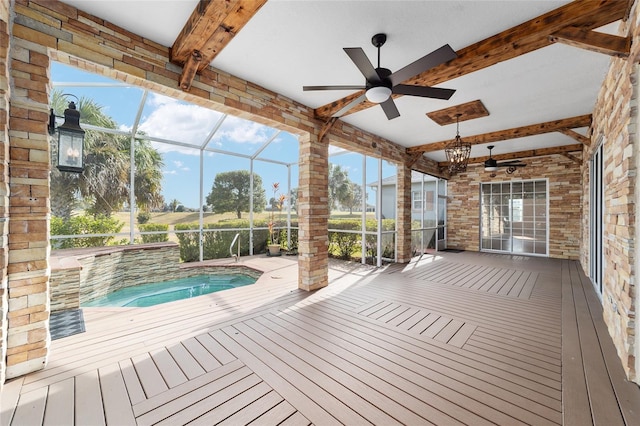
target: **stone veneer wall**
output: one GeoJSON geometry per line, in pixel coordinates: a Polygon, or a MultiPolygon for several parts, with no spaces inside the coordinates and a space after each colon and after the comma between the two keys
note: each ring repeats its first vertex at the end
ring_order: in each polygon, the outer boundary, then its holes
{"type": "MultiPolygon", "coordinates": [[[[11,36],[11,55],[10,181],[11,185],[10,210],[8,285],[9,290],[7,377],[15,377],[44,367],[48,351],[49,277],[49,137],[46,130],[49,87],[49,61],[53,60],[225,113],[265,124],[298,135],[301,144],[300,191],[298,205],[305,210],[306,220],[300,222],[300,237],[299,288],[311,290],[328,284],[327,198],[324,193],[328,185],[328,159],[325,153],[328,143],[376,157],[381,157],[403,166],[410,162],[404,149],[386,140],[339,121],[329,131],[324,141],[318,142],[318,135],[325,123],[315,118],[313,110],[254,84],[210,67],[197,74],[188,93],[177,89],[181,68],[169,62],[169,48],[158,44],[56,0],[16,0],[11,2],[9,10],[16,17],[9,29],[11,36]]],[[[5,8],[10,2],[2,0],[5,8]]]]}
{"type": "Polygon", "coordinates": [[[8,315],[6,378],[12,378],[45,367],[50,342],[49,329],[49,268],[48,257],[50,249],[48,240],[49,222],[49,136],[47,132],[49,88],[49,61],[48,48],[37,39],[31,40],[20,36],[16,23],[18,19],[14,12],[15,3],[11,1],[10,6],[12,21],[10,31],[11,35],[8,56],[10,75],[9,146],[8,164],[9,168],[9,185],[8,264],[7,268],[8,284],[8,315]]]}
{"type": "Polygon", "coordinates": [[[466,173],[455,175],[448,182],[447,229],[447,246],[451,248],[478,251],[480,247],[480,182],[500,182],[549,178],[549,256],[555,258],[578,259],[580,253],[582,199],[582,190],[580,164],[563,156],[556,155],[525,159],[527,166],[508,176],[504,169],[498,169],[496,177],[491,178],[489,172],[485,172],[482,165],[470,165],[466,173]]]}
{"type": "MultiPolygon", "coordinates": [[[[637,372],[638,365],[637,282],[637,266],[638,260],[635,241],[640,236],[636,227],[636,215],[638,196],[636,181],[640,159],[637,134],[638,126],[638,59],[640,55],[640,12],[636,1],[631,11],[630,18],[619,28],[619,35],[632,37],[630,58],[613,58],[594,107],[592,127],[593,131],[592,142],[586,153],[583,169],[583,197],[589,201],[589,165],[587,161],[591,158],[600,140],[603,144],[604,176],[604,236],[603,240],[604,264],[603,292],[602,297],[604,318],[628,378],[640,384],[640,377],[637,372]]],[[[590,223],[589,210],[585,208],[582,224],[582,252],[581,261],[585,272],[589,272],[590,223]]]]}
{"type": "Polygon", "coordinates": [[[8,177],[9,121],[9,104],[10,95],[8,57],[8,53],[10,46],[10,30],[9,4],[8,0],[1,0],[0,5],[0,391],[5,380],[8,318],[8,278],[7,274],[8,256],[8,214],[9,198],[8,177]]]}

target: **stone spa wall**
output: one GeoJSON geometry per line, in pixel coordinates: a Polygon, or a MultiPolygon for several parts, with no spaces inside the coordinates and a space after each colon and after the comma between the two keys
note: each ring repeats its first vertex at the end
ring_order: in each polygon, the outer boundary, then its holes
{"type": "Polygon", "coordinates": [[[243,274],[257,279],[261,272],[239,265],[223,265],[200,263],[181,264],[179,245],[174,243],[157,243],[150,244],[89,249],[58,250],[52,253],[51,260],[52,267],[50,280],[51,288],[51,312],[78,308],[84,303],[106,295],[122,288],[153,282],[161,282],[208,273],[243,274]]]}

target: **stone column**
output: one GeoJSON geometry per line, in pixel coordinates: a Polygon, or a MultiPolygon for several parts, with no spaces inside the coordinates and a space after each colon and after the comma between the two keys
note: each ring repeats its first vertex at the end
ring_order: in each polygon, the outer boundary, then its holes
{"type": "Polygon", "coordinates": [[[408,263],[412,257],[411,242],[411,178],[412,170],[405,165],[401,164],[397,168],[397,221],[396,225],[397,229],[397,263],[408,263]]]}
{"type": "Polygon", "coordinates": [[[299,153],[299,182],[298,205],[299,241],[299,253],[298,264],[299,272],[298,285],[300,289],[311,291],[328,285],[328,219],[329,215],[328,198],[328,142],[318,142],[315,134],[300,138],[299,153]]]}
{"type": "Polygon", "coordinates": [[[6,379],[13,378],[45,367],[50,341],[49,332],[49,183],[49,136],[47,131],[49,87],[49,59],[47,46],[19,39],[14,30],[10,48],[11,104],[9,119],[9,213],[10,218],[8,240],[8,323],[6,379]]]}
{"type": "Polygon", "coordinates": [[[1,1],[0,6],[0,388],[5,381],[6,367],[8,295],[7,286],[8,240],[8,207],[9,203],[8,172],[8,157],[9,138],[8,134],[9,102],[10,95],[8,59],[10,41],[9,30],[9,1],[1,1]]]}

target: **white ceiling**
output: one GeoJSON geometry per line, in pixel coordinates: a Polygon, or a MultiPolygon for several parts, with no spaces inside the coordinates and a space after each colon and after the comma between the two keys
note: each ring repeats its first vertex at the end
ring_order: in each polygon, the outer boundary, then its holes
{"type": "MultiPolygon", "coordinates": [[[[213,66],[315,108],[346,96],[350,91],[302,92],[302,85],[364,84],[364,78],[341,48],[346,47],[361,47],[376,66],[376,50],[369,41],[374,34],[384,32],[388,37],[381,54],[381,65],[395,71],[447,43],[456,51],[568,3],[564,1],[419,1],[269,0],[213,61],[213,66]]],[[[455,135],[455,124],[441,127],[426,117],[425,113],[480,99],[487,108],[491,116],[462,122],[460,126],[461,137],[591,113],[600,86],[610,62],[609,56],[556,44],[447,82],[439,86],[458,90],[449,101],[404,96],[396,101],[401,117],[388,121],[379,106],[342,117],[344,121],[407,147],[450,139],[455,135]]],[[[67,0],[65,2],[166,46],[170,47],[197,4],[197,0],[130,1],[98,0],[67,0]]],[[[496,143],[495,154],[572,144],[576,141],[557,132],[496,143]]],[[[475,145],[472,150],[472,157],[487,155],[486,145],[475,145]]],[[[444,151],[426,153],[429,158],[444,161],[444,151]]],[[[612,24],[601,30],[616,34],[617,24],[612,24]]]]}

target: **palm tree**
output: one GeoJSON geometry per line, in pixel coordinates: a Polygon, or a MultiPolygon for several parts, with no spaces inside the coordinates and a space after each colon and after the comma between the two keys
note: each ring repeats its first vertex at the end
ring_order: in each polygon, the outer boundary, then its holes
{"type": "Polygon", "coordinates": [[[181,205],[180,201],[176,200],[178,199],[173,199],[169,204],[169,208],[171,212],[176,212],[178,206],[181,205]]]}
{"type": "MultiPolygon", "coordinates": [[[[74,209],[82,206],[93,215],[103,215],[110,216],[114,211],[118,211],[129,201],[131,140],[129,136],[86,130],[84,147],[85,159],[85,168],[82,174],[72,174],[58,171],[54,166],[51,172],[51,207],[53,215],[68,218],[74,209]]],[[[161,154],[154,149],[149,141],[135,139],[135,184],[134,193],[137,206],[143,210],[148,210],[162,203],[161,189],[163,163],[161,154]]],[[[92,99],[82,97],[77,106],[81,116],[81,122],[110,129],[117,129],[117,123],[103,111],[103,107],[92,99]]],[[[68,104],[66,99],[59,90],[54,90],[52,97],[52,107],[57,115],[61,115],[68,104]]],[[[51,143],[52,165],[57,162],[57,144],[53,137],[51,143]]]]}

